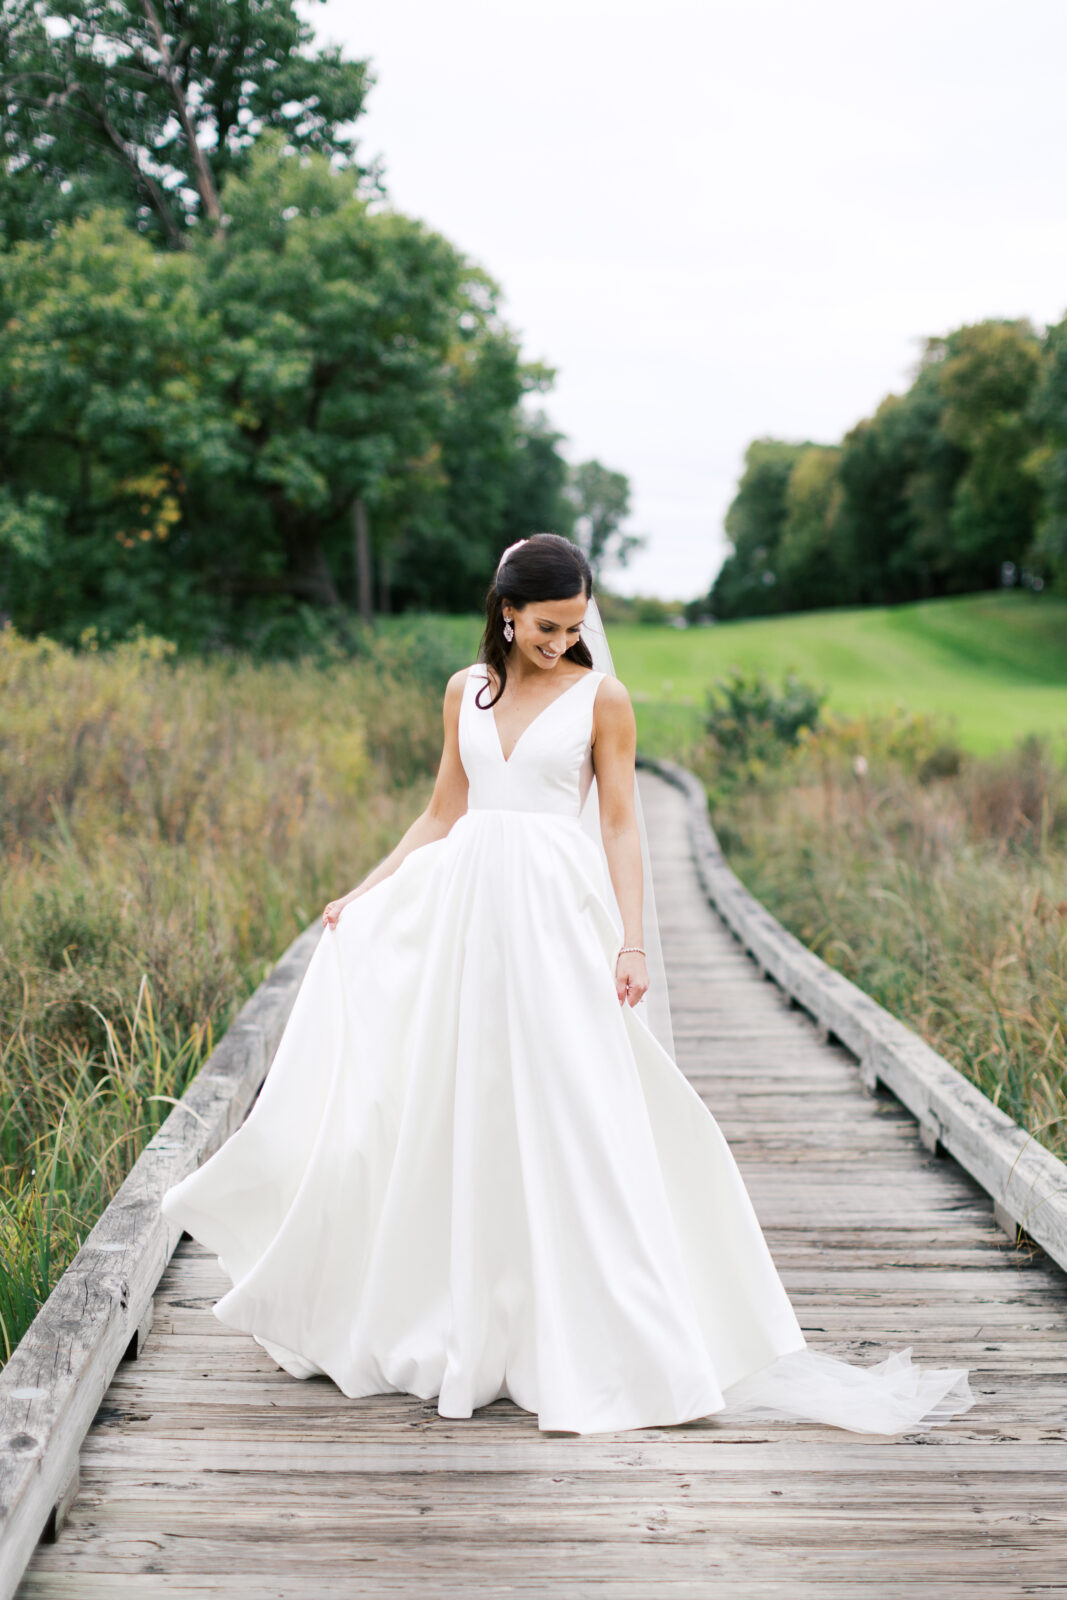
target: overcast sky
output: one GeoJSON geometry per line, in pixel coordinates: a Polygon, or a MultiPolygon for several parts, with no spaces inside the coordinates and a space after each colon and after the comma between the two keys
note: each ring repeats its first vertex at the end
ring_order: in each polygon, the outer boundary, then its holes
{"type": "Polygon", "coordinates": [[[559,380],[545,402],[575,461],[593,456],[628,473],[635,494],[631,530],[651,535],[648,551],[605,582],[619,590],[687,598],[705,592],[726,551],[721,525],[750,439],[761,435],[832,442],[890,391],[905,388],[924,336],[988,316],[1028,316],[1041,326],[1067,311],[1067,91],[1067,7],[1062,0],[807,0],[706,0],[700,4],[655,0],[377,0],[329,0],[309,12],[320,36],[372,61],[377,78],[362,125],[363,155],[382,154],[393,203],[443,232],[503,285],[505,315],[522,336],[524,354],[556,366],[559,380]]]}

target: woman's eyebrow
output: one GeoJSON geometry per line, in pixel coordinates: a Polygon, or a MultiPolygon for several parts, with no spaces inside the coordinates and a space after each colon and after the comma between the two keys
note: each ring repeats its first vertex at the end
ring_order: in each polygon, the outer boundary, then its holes
{"type": "MultiPolygon", "coordinates": [[[[553,626],[562,626],[551,619],[542,617],[538,617],[535,619],[539,622],[549,623],[553,626]]],[[[582,626],[580,622],[579,624],[566,625],[569,631],[582,626]]]]}

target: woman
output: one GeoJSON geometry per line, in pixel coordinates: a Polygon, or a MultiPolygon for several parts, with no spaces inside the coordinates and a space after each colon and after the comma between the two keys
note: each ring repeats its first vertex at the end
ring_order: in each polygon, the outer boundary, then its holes
{"type": "Polygon", "coordinates": [[[537,1416],[540,1428],[585,1433],[679,1423],[709,1415],[802,1417],[863,1431],[896,1432],[973,1405],[965,1371],[916,1369],[906,1351],[868,1369],[808,1348],[721,1130],[673,1060],[665,1004],[655,1018],[646,999],[656,920],[634,782],[635,726],[628,693],[610,671],[596,668],[583,632],[597,616],[589,565],[576,545],[541,533],[506,550],[490,587],[479,661],[451,677],[444,696],[444,747],[432,799],[388,858],[323,914],[324,928],[264,1085],[247,1119],[222,1148],[164,1195],[162,1211],[215,1253],[233,1286],[212,1308],[220,1320],[253,1336],[294,1377],[325,1373],[350,1397],[393,1391],[437,1398],[440,1415],[460,1418],[504,1395],[537,1416]]]}

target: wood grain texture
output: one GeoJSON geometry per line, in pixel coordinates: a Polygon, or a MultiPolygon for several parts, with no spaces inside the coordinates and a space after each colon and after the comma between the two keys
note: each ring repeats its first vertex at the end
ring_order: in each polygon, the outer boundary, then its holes
{"type": "Polygon", "coordinates": [[[967,1366],[979,1403],[960,1419],[894,1439],[796,1423],[728,1428],[712,1416],[690,1425],[580,1438],[539,1432],[535,1418],[502,1401],[461,1422],[438,1417],[434,1402],[399,1394],[348,1400],[328,1379],[292,1380],[249,1338],[219,1324],[209,1309],[227,1285],[214,1257],[184,1238],[160,1276],[140,1358],[117,1369],[81,1449],[78,1491],[56,1542],[38,1546],[17,1594],[24,1600],[321,1600],[325,1597],[545,1596],[602,1600],[1002,1600],[1067,1593],[1067,1281],[1042,1251],[1010,1241],[996,1223],[989,1194],[961,1166],[923,1147],[912,1114],[884,1089],[865,1092],[851,1051],[819,1038],[816,1023],[757,971],[708,902],[691,857],[685,795],[654,776],[642,774],[680,1061],[731,1143],[785,1284],[811,1344],[864,1363],[910,1345],[917,1361],[967,1366]]]}

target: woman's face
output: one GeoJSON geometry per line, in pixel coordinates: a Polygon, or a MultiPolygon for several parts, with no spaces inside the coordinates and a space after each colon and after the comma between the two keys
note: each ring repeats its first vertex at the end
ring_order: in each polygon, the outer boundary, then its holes
{"type": "Polygon", "coordinates": [[[579,641],[581,625],[588,607],[588,598],[582,589],[572,598],[539,602],[530,602],[520,609],[505,601],[502,608],[503,616],[511,620],[515,630],[515,637],[509,648],[510,658],[518,650],[532,665],[551,672],[561,655],[579,641]]]}

